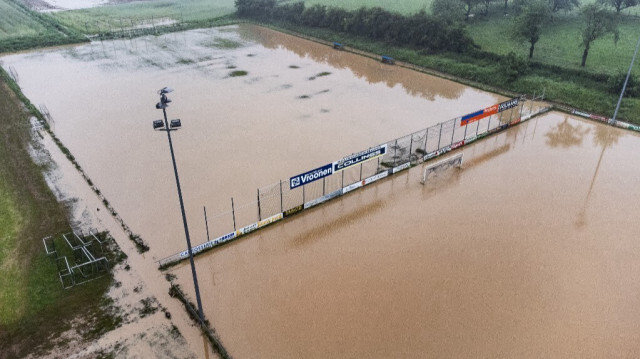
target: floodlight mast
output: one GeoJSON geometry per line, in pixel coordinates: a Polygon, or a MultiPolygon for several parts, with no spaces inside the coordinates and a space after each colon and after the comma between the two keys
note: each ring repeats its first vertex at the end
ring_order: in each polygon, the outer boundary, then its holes
{"type": "Polygon", "coordinates": [[[172,161],[176,183],[183,223],[192,273],[198,308],[198,317],[201,326],[204,326],[204,318],[196,271],[195,266],[186,216],[176,162],[170,133],[181,128],[181,121],[178,119],[171,121],[171,127],[169,124],[167,117],[166,109],[171,101],[166,95],[174,90],[168,87],[164,87],[163,89],[159,90],[160,100],[156,105],[156,109],[162,109],[164,118],[164,123],[160,120],[154,120],[153,125],[154,129],[160,131],[166,131],[168,139],[172,161]]]}

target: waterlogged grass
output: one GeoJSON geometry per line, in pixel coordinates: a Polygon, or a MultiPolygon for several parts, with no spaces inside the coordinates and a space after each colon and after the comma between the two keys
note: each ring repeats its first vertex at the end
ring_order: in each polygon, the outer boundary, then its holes
{"type": "Polygon", "coordinates": [[[242,43],[231,39],[217,37],[213,39],[204,42],[200,45],[211,48],[224,49],[234,49],[242,47],[243,45],[242,43]]]}
{"type": "Polygon", "coordinates": [[[95,34],[130,26],[133,21],[134,25],[140,19],[159,21],[160,18],[189,23],[206,23],[210,21],[235,12],[234,0],[160,0],[152,1],[135,2],[84,9],[58,12],[51,15],[64,25],[84,33],[95,34]]]}
{"type": "Polygon", "coordinates": [[[241,70],[236,70],[229,73],[230,78],[231,77],[238,77],[245,76],[249,73],[247,71],[241,70]]]}

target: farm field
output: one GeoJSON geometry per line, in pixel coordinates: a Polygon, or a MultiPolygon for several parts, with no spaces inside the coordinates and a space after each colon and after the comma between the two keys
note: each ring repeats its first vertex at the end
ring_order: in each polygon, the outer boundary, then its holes
{"type": "Polygon", "coordinates": [[[78,10],[57,12],[51,15],[62,24],[78,31],[91,34],[108,31],[110,26],[114,28],[122,26],[126,27],[133,19],[134,23],[137,19],[170,19],[180,22],[195,22],[206,23],[235,12],[234,0],[185,0],[181,1],[169,0],[161,0],[157,1],[148,1],[102,6],[78,10]]]}
{"type": "MultiPolygon", "coordinates": [[[[640,150],[640,135],[554,112],[525,122],[507,131],[464,147],[463,169],[452,168],[437,174],[421,186],[422,165],[374,184],[196,258],[204,309],[230,352],[239,357],[321,358],[330,357],[385,357],[421,358],[425,356],[466,358],[487,357],[605,357],[614,354],[624,357],[640,356],[640,304],[638,296],[640,267],[636,259],[640,253],[636,235],[640,227],[633,215],[640,196],[637,190],[640,158],[627,155],[640,150]]],[[[187,262],[171,270],[191,292],[189,267],[187,262]]]]}

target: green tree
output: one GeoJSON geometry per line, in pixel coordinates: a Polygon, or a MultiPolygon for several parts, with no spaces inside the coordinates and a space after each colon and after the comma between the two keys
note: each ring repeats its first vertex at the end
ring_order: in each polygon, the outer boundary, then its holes
{"type": "Polygon", "coordinates": [[[551,20],[551,11],[544,0],[539,0],[527,4],[522,8],[522,12],[513,20],[513,31],[512,35],[517,39],[522,40],[526,40],[530,45],[529,54],[529,58],[533,57],[535,45],[539,41],[543,26],[551,20]]]}
{"type": "Polygon", "coordinates": [[[581,16],[583,21],[583,25],[581,33],[582,37],[582,45],[584,48],[582,59],[581,66],[585,67],[588,54],[592,42],[610,33],[614,34],[614,40],[617,44],[619,37],[619,33],[617,25],[617,17],[613,14],[609,12],[599,3],[593,3],[583,7],[581,11],[581,16]]]}
{"type": "Polygon", "coordinates": [[[578,0],[549,0],[549,4],[552,12],[556,12],[562,10],[569,11],[573,9],[575,7],[579,7],[580,5],[580,1],[578,0]]]}
{"type": "Polygon", "coordinates": [[[468,20],[470,16],[472,9],[482,0],[451,0],[454,1],[461,1],[465,12],[465,19],[468,20]]]}
{"type": "Polygon", "coordinates": [[[431,5],[431,12],[435,17],[448,23],[449,24],[458,23],[462,21],[465,17],[465,6],[463,2],[459,0],[451,1],[453,0],[434,0],[431,5]]]}
{"type": "Polygon", "coordinates": [[[637,6],[640,2],[639,0],[599,0],[603,5],[610,6],[615,8],[617,13],[620,13],[621,10],[632,7],[637,6]]]}

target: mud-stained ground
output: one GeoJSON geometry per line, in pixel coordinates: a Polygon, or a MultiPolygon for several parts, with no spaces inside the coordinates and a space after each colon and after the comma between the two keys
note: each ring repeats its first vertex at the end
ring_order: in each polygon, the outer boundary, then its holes
{"type": "MultiPolygon", "coordinates": [[[[334,357],[407,358],[442,357],[506,357],[513,358],[570,357],[591,358],[640,356],[640,272],[637,211],[640,166],[640,135],[553,112],[464,148],[463,168],[441,172],[421,186],[422,165],[203,255],[196,260],[205,311],[232,355],[239,357],[318,358],[334,357]]],[[[189,266],[175,269],[185,288],[189,288],[189,266]]]]}
{"type": "Polygon", "coordinates": [[[138,253],[135,247],[117,223],[104,208],[100,200],[90,189],[84,180],[44,131],[38,130],[31,155],[46,170],[45,178],[59,201],[65,204],[69,210],[70,220],[74,230],[86,232],[90,230],[108,231],[118,245],[128,256],[125,262],[113,268],[114,281],[104,301],[116,324],[116,329],[99,335],[98,340],[91,342],[84,341],[81,334],[98,328],[89,328],[81,317],[74,322],[72,329],[55,338],[48,338],[52,345],[49,351],[30,356],[40,358],[88,358],[105,357],[128,358],[189,358],[218,357],[212,352],[208,342],[189,318],[181,304],[168,295],[169,284],[162,273],[158,272],[154,263],[138,253]]]}
{"type": "MultiPolygon", "coordinates": [[[[255,26],[243,25],[111,42],[101,42],[3,57],[4,66],[14,66],[20,77],[20,87],[36,106],[44,105],[51,114],[55,131],[93,181],[131,228],[149,242],[151,256],[157,259],[183,250],[185,244],[166,135],[152,130],[151,122],[163,114],[154,108],[158,98],[156,91],[166,85],[174,88],[168,116],[182,119],[183,127],[173,138],[193,243],[203,243],[206,239],[202,206],[207,206],[211,236],[225,234],[216,214],[231,211],[231,196],[239,212],[255,207],[256,189],[372,146],[426,127],[498,103],[502,97],[466,87],[456,83],[404,69],[255,26]]],[[[231,215],[224,219],[230,225],[231,215]]]]}

